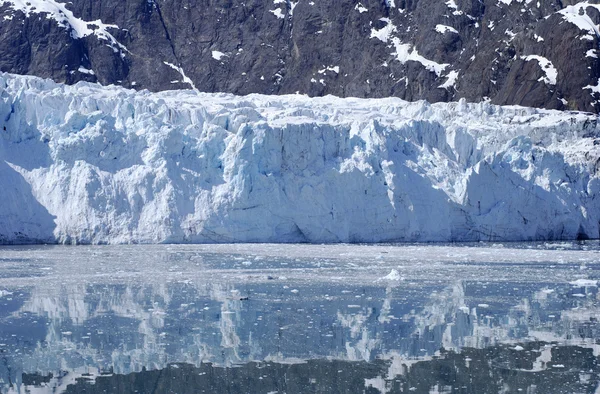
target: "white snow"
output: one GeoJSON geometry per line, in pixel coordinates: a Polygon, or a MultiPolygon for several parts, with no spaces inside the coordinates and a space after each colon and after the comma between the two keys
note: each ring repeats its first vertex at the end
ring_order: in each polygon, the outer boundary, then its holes
{"type": "Polygon", "coordinates": [[[456,87],[456,83],[458,79],[459,73],[458,71],[453,70],[448,73],[446,82],[438,87],[440,88],[447,89],[456,87]]]}
{"type": "Polygon", "coordinates": [[[269,11],[274,14],[278,19],[284,19],[285,17],[285,15],[280,8],[275,8],[277,9],[271,10],[269,11]]]}
{"type": "Polygon", "coordinates": [[[90,69],[86,69],[86,68],[81,66],[81,67],[78,68],[78,72],[85,74],[94,75],[95,75],[95,73],[94,71],[90,69]]]}
{"type": "Polygon", "coordinates": [[[411,44],[404,43],[397,37],[392,36],[398,30],[388,17],[379,19],[387,24],[380,29],[372,28],[370,38],[376,38],[385,43],[391,42],[396,51],[392,54],[400,63],[404,64],[409,61],[413,61],[421,63],[427,70],[435,73],[439,78],[443,72],[450,64],[441,64],[434,61],[430,60],[419,54],[418,50],[411,44]]]}
{"type": "Polygon", "coordinates": [[[368,9],[364,7],[361,3],[357,3],[355,7],[355,11],[356,10],[360,13],[368,12],[368,9]]]}
{"type": "Polygon", "coordinates": [[[573,24],[593,38],[600,35],[600,31],[599,27],[591,18],[587,13],[587,8],[596,8],[596,10],[600,11],[600,4],[591,4],[587,2],[581,2],[574,5],[568,6],[558,12],[566,21],[573,24]]]}
{"type": "Polygon", "coordinates": [[[446,25],[438,24],[437,26],[436,24],[435,31],[442,34],[443,34],[447,32],[458,34],[458,31],[454,28],[446,25]]]}
{"type": "Polygon", "coordinates": [[[600,182],[596,168],[600,147],[593,144],[598,133],[594,115],[460,102],[447,104],[409,103],[395,98],[373,99],[308,98],[300,95],[278,96],[211,94],[182,91],[154,93],[82,83],[70,87],[37,78],[0,73],[0,242],[37,240],[80,243],[286,241],[334,242],[486,240],[520,240],[576,237],[580,233],[598,237],[600,217],[600,182]]]}
{"type": "Polygon", "coordinates": [[[224,53],[219,51],[213,50],[211,54],[213,59],[220,61],[223,57],[228,56],[224,53]]]}
{"type": "Polygon", "coordinates": [[[595,93],[600,93],[600,79],[598,79],[598,81],[596,85],[595,86],[591,85],[588,85],[582,88],[582,89],[587,90],[591,90],[591,93],[593,97],[595,93]]]}
{"type": "Polygon", "coordinates": [[[456,4],[455,0],[448,0],[444,3],[446,4],[448,8],[455,10],[459,9],[458,8],[457,4],[456,4]]]}
{"type": "Polygon", "coordinates": [[[558,73],[552,62],[546,58],[538,55],[529,55],[527,56],[521,56],[522,60],[529,61],[536,60],[545,75],[538,80],[550,85],[556,85],[558,73]]]}
{"type": "Polygon", "coordinates": [[[108,32],[108,29],[120,29],[115,25],[105,24],[101,20],[91,21],[86,21],[75,16],[65,5],[69,3],[60,3],[54,0],[0,0],[0,6],[8,6],[14,10],[24,13],[27,18],[32,17],[32,15],[43,14],[48,18],[55,20],[61,26],[69,30],[73,39],[78,39],[93,35],[100,39],[108,41],[111,48],[116,52],[121,52],[122,56],[128,51],[126,47],[119,43],[112,34],[108,32]]]}
{"type": "Polygon", "coordinates": [[[198,92],[198,90],[193,82],[185,73],[182,67],[180,67],[165,61],[164,64],[176,71],[180,74],[184,83],[189,84],[192,89],[193,90],[197,92],[198,92]]]}
{"type": "Polygon", "coordinates": [[[337,74],[339,74],[340,70],[339,66],[326,66],[328,67],[322,66],[325,68],[318,70],[319,75],[320,74],[326,74],[327,71],[331,71],[337,74]]]}
{"type": "Polygon", "coordinates": [[[426,69],[430,71],[435,73],[439,78],[443,72],[450,64],[441,64],[434,61],[428,59],[419,54],[416,48],[412,47],[414,45],[402,43],[398,37],[392,38],[392,42],[397,52],[391,54],[396,56],[397,60],[403,64],[409,61],[413,61],[421,63],[426,69]]]}
{"type": "Polygon", "coordinates": [[[387,43],[391,39],[393,32],[394,34],[397,30],[396,26],[392,24],[391,20],[388,18],[381,18],[380,21],[387,23],[383,28],[379,29],[372,28],[370,38],[376,38],[385,43],[387,43]]]}

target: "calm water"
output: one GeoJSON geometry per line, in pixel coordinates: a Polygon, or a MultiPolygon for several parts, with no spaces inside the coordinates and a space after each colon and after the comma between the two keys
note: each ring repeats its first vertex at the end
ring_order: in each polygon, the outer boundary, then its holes
{"type": "Polygon", "coordinates": [[[277,245],[38,247],[0,247],[0,392],[5,393],[370,393],[600,393],[600,297],[597,286],[600,279],[600,248],[593,243],[576,243],[439,246],[277,245]]]}

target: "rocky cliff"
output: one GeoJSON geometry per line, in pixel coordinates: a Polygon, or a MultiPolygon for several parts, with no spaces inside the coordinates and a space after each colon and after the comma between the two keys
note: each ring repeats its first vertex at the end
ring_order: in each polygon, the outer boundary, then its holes
{"type": "Polygon", "coordinates": [[[76,0],[67,3],[62,0],[1,0],[0,5],[0,71],[41,76],[70,84],[82,80],[155,91],[192,88],[207,92],[282,94],[300,92],[312,96],[333,95],[371,98],[393,96],[408,100],[455,101],[462,97],[475,102],[489,100],[496,104],[514,104],[555,109],[572,109],[596,112],[600,109],[600,84],[599,41],[600,5],[572,0],[285,0],[76,0]]]}

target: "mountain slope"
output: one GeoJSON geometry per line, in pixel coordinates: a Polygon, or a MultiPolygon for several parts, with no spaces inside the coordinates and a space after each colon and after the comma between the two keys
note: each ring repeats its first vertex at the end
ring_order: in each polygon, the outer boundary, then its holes
{"type": "Polygon", "coordinates": [[[394,96],[408,100],[453,101],[464,98],[473,103],[490,99],[493,103],[597,112],[600,107],[599,27],[600,6],[589,2],[516,0],[318,0],[247,0],[74,0],[67,4],[57,0],[0,0],[0,71],[41,76],[70,84],[81,80],[157,91],[192,87],[205,92],[284,94],[299,92],[315,96],[330,94],[342,97],[379,97],[394,96]]]}

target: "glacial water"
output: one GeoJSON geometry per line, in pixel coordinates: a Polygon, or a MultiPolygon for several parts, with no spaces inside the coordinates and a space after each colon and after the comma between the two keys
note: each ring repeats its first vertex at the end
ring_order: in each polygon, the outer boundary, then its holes
{"type": "Polygon", "coordinates": [[[419,393],[600,393],[600,305],[598,287],[600,276],[600,248],[597,241],[578,243],[483,244],[451,245],[213,245],[37,246],[0,248],[0,392],[5,393],[419,393]]]}

